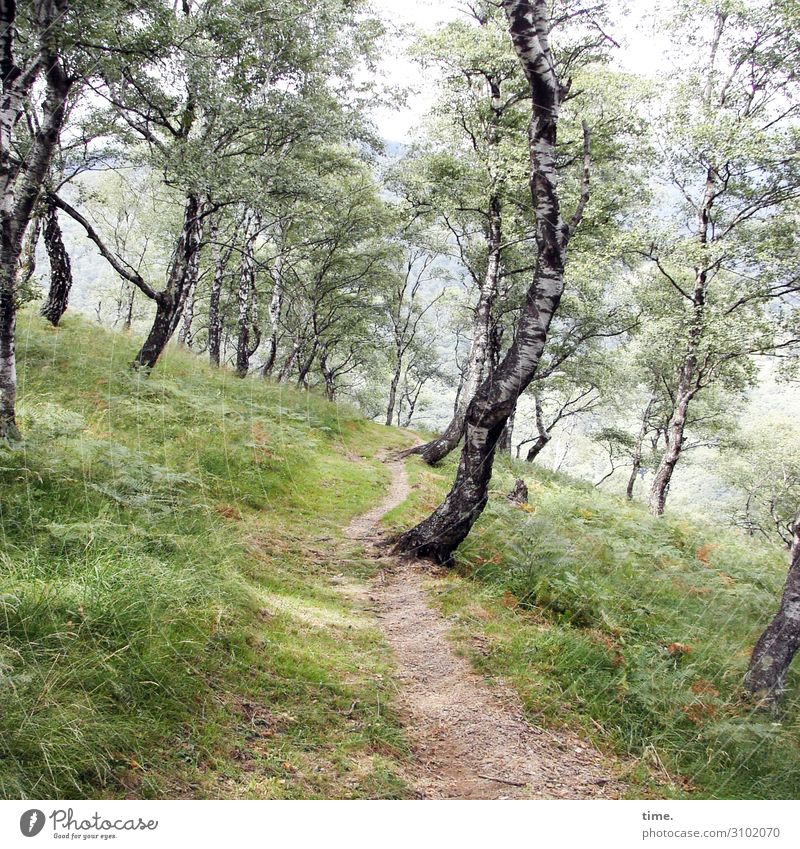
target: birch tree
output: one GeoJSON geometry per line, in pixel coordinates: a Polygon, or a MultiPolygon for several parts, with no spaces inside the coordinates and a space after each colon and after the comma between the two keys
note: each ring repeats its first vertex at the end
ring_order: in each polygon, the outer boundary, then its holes
{"type": "MultiPolygon", "coordinates": [[[[148,64],[133,67],[111,54],[103,64],[100,80],[91,90],[106,105],[105,114],[131,162],[163,175],[164,184],[170,187],[183,214],[164,283],[144,279],[130,270],[131,261],[105,246],[94,224],[60,194],[54,199],[59,208],[74,217],[116,271],[155,305],[153,324],[132,365],[151,370],[179,325],[184,306],[196,286],[205,219],[223,207],[242,204],[254,209],[265,203],[271,192],[278,192],[288,173],[281,169],[287,156],[299,143],[318,143],[327,131],[367,140],[360,114],[360,88],[353,80],[354,65],[371,49],[376,34],[370,18],[361,14],[360,4],[336,0],[318,0],[310,10],[306,4],[253,3],[248,0],[208,3],[182,0],[163,22],[160,40],[163,50],[148,64]]],[[[216,356],[216,318],[212,333],[212,356],[216,356]]]]}
{"type": "Polygon", "coordinates": [[[16,400],[17,384],[15,343],[16,312],[18,304],[17,273],[26,228],[29,223],[63,125],[66,101],[72,82],[64,63],[63,40],[68,8],[66,0],[38,0],[20,7],[12,0],[0,0],[0,72],[2,76],[2,100],[0,104],[0,245],[0,438],[15,439],[20,436],[16,420],[16,400]],[[40,103],[35,105],[34,84],[42,80],[44,93],[40,103]],[[27,121],[34,109],[38,115],[34,132],[30,133],[27,121]],[[21,21],[20,13],[27,13],[21,21]]]}
{"type": "Polygon", "coordinates": [[[659,126],[666,130],[660,141],[663,178],[672,195],[680,198],[674,209],[675,228],[659,233],[644,253],[662,287],[662,305],[674,301],[672,343],[681,353],[665,447],[650,492],[650,511],[659,516],[664,510],[669,486],[683,450],[689,413],[699,394],[752,368],[749,359],[756,354],[769,354],[796,343],[798,334],[787,325],[788,333],[781,333],[781,312],[800,285],[795,262],[788,266],[784,259],[797,252],[790,211],[800,195],[800,172],[792,152],[797,150],[796,116],[800,113],[800,91],[795,70],[800,48],[795,5],[765,1],[746,5],[722,2],[678,6],[678,32],[701,33],[698,60],[674,79],[671,102],[659,126]]]}
{"type": "Polygon", "coordinates": [[[462,438],[468,406],[481,382],[491,372],[493,308],[499,294],[503,261],[504,217],[508,202],[507,184],[513,165],[508,158],[522,160],[521,147],[507,140],[524,122],[524,112],[519,107],[525,96],[523,77],[504,30],[503,14],[494,4],[482,2],[470,6],[470,20],[451,23],[421,44],[418,52],[426,63],[436,64],[443,73],[442,93],[433,115],[431,150],[419,160],[424,170],[424,189],[411,196],[412,207],[433,212],[444,224],[475,290],[469,354],[450,423],[435,440],[412,450],[433,465],[452,451],[462,438]]]}
{"type": "Polygon", "coordinates": [[[403,534],[396,543],[398,551],[430,558],[439,563],[450,563],[454,549],[461,543],[486,505],[496,446],[520,395],[533,379],[543,352],[549,326],[562,298],[567,249],[582,219],[589,198],[590,158],[590,133],[585,125],[581,188],[572,215],[563,217],[556,170],[557,131],[561,112],[570,84],[557,76],[551,45],[553,30],[550,5],[542,0],[504,0],[503,4],[512,41],[529,86],[531,111],[529,128],[530,186],[535,214],[537,254],[533,277],[511,346],[490,379],[483,382],[468,407],[463,450],[453,486],[445,501],[423,522],[403,534]]]}
{"type": "Polygon", "coordinates": [[[785,692],[787,672],[800,645],[800,510],[789,525],[791,532],[791,540],[789,548],[789,568],[779,608],[774,618],[755,645],[745,679],[745,686],[763,705],[775,707],[785,692]]]}
{"type": "MultiPolygon", "coordinates": [[[[399,402],[405,400],[412,413],[418,396],[425,381],[419,382],[419,377],[408,385],[409,369],[418,358],[420,332],[429,329],[424,322],[425,317],[440,299],[443,293],[434,296],[425,288],[436,280],[440,283],[446,278],[444,269],[437,265],[437,255],[434,251],[409,243],[405,243],[401,264],[388,288],[386,311],[389,328],[389,357],[391,371],[385,421],[387,426],[393,425],[396,411],[399,419],[399,402]],[[406,385],[401,389],[403,379],[406,385]]],[[[432,347],[430,338],[422,340],[422,346],[432,347]]]]}

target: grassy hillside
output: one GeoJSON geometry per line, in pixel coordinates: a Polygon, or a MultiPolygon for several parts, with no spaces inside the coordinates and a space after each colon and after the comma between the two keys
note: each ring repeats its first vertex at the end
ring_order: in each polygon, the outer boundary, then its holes
{"type": "MultiPolygon", "coordinates": [[[[0,445],[0,796],[401,797],[411,794],[402,779],[408,749],[394,714],[390,655],[373,621],[336,588],[367,577],[374,567],[340,536],[342,525],[380,500],[389,476],[374,456],[380,448],[407,444],[408,434],[362,421],[356,413],[308,395],[209,369],[193,355],[172,351],[147,380],[127,369],[136,342],[68,316],[57,332],[26,311],[19,324],[21,446],[0,445]]],[[[488,508],[460,553],[458,571],[430,583],[434,601],[454,623],[454,639],[482,672],[512,682],[535,721],[578,728],[630,765],[633,793],[742,798],[797,797],[800,787],[800,675],[794,671],[783,717],[751,714],[738,689],[751,647],[776,606],[786,569],[785,552],[724,529],[675,517],[654,521],[642,507],[524,464],[499,463],[488,508]],[[516,474],[525,475],[531,491],[531,509],[513,508],[504,497],[516,474]]],[[[415,486],[411,499],[387,519],[398,530],[436,505],[448,487],[456,458],[435,471],[409,459],[415,486]]]]}
{"type": "MultiPolygon", "coordinates": [[[[517,687],[530,714],[538,721],[581,728],[604,748],[630,757],[634,777],[662,785],[654,792],[735,798],[797,798],[800,793],[800,675],[794,666],[783,718],[754,713],[740,698],[739,686],[754,642],[775,611],[787,568],[786,550],[762,544],[724,527],[692,523],[674,515],[657,521],[639,504],[596,491],[591,485],[550,474],[528,464],[503,460],[496,468],[490,504],[458,554],[458,573],[431,586],[438,606],[457,623],[458,643],[485,674],[505,677],[517,687]],[[512,507],[504,497],[516,476],[524,476],[531,491],[528,510],[512,507]]],[[[414,460],[415,496],[386,520],[398,530],[433,507],[444,495],[454,470],[454,460],[434,471],[414,460]]]]}
{"type": "Polygon", "coordinates": [[[25,312],[19,326],[20,423],[26,440],[16,448],[0,443],[0,797],[92,796],[99,794],[293,797],[302,796],[398,796],[406,792],[397,774],[405,746],[387,705],[386,652],[371,624],[359,621],[331,585],[331,574],[364,574],[363,562],[330,554],[342,524],[378,500],[387,481],[384,469],[371,458],[378,446],[407,442],[408,436],[360,420],[355,413],[303,394],[209,370],[194,356],[172,351],[148,380],[127,369],[136,343],[69,316],[57,332],[25,312]]]}

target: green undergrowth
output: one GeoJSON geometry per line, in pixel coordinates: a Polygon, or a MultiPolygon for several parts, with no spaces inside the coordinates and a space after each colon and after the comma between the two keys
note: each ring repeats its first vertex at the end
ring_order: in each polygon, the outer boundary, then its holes
{"type": "Polygon", "coordinates": [[[380,447],[407,444],[408,435],[363,421],[353,410],[256,379],[241,381],[225,370],[213,371],[192,354],[171,350],[149,378],[128,369],[138,341],[67,316],[58,331],[24,311],[18,329],[20,445],[0,444],[0,796],[6,798],[122,796],[299,797],[398,797],[408,793],[399,775],[406,747],[391,709],[385,650],[379,635],[331,583],[367,576],[370,566],[340,540],[341,527],[381,497],[388,475],[372,457],[380,447]]]}
{"type": "MultiPolygon", "coordinates": [[[[752,646],[777,607],[787,567],[786,550],[746,537],[737,531],[671,514],[660,520],[651,517],[643,506],[599,491],[588,484],[503,458],[496,465],[489,504],[467,541],[459,548],[455,573],[431,584],[436,603],[455,623],[455,641],[484,674],[506,678],[518,690],[530,715],[538,722],[580,729],[606,751],[617,754],[630,779],[632,794],[734,798],[797,798],[800,791],[800,677],[796,668],[791,675],[782,716],[755,712],[742,697],[740,686],[752,646]],[[529,509],[514,507],[505,498],[516,476],[524,477],[531,492],[529,509]]],[[[412,499],[385,519],[396,530],[423,516],[443,498],[454,472],[455,458],[432,470],[416,458],[408,460],[413,486],[412,499]]]]}

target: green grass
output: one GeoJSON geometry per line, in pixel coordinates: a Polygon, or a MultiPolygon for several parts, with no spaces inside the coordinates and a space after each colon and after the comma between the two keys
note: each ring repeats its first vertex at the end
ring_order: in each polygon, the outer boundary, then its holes
{"type": "MultiPolygon", "coordinates": [[[[602,747],[625,758],[631,769],[632,793],[717,798],[797,798],[800,791],[800,674],[792,672],[783,716],[754,713],[739,689],[752,646],[776,608],[787,569],[786,551],[748,538],[736,531],[669,515],[661,521],[650,517],[642,505],[604,494],[581,482],[548,474],[536,466],[503,460],[496,465],[489,506],[458,553],[456,574],[432,584],[432,594],[444,613],[456,621],[455,639],[482,672],[507,679],[519,690],[527,710],[538,722],[581,729],[602,747]],[[516,476],[524,476],[530,488],[530,511],[513,507],[504,498],[516,476]]],[[[416,459],[408,463],[416,485],[412,499],[387,518],[390,528],[403,528],[437,504],[451,481],[454,459],[440,469],[428,470],[416,459]]]]}
{"type": "MultiPolygon", "coordinates": [[[[373,459],[379,448],[407,444],[408,434],[363,421],[353,410],[255,379],[240,382],[227,371],[212,371],[193,355],[172,350],[148,379],[127,369],[137,342],[68,316],[56,332],[26,310],[19,322],[20,421],[26,440],[19,446],[0,445],[0,797],[396,798],[411,795],[402,778],[408,750],[395,713],[389,652],[372,620],[337,589],[368,579],[374,566],[340,536],[342,525],[382,497],[387,471],[373,459]]],[[[657,522],[641,507],[531,466],[499,462],[488,508],[458,555],[458,571],[430,584],[435,602],[454,622],[454,640],[483,673],[510,681],[537,722],[580,730],[618,758],[631,777],[631,794],[744,798],[796,798],[800,789],[800,677],[795,670],[782,717],[751,712],[739,689],[751,646],[776,607],[786,570],[785,553],[732,531],[671,516],[657,522]],[[525,476],[531,490],[531,511],[514,508],[503,498],[517,473],[525,476]]],[[[414,458],[408,462],[415,489],[386,522],[399,530],[437,505],[450,483],[455,459],[433,471],[414,458]]]]}
{"type": "Polygon", "coordinates": [[[0,448],[0,797],[185,796],[290,798],[301,797],[397,797],[407,793],[399,774],[406,747],[391,709],[386,652],[378,633],[358,616],[331,583],[331,575],[365,577],[371,567],[341,543],[339,531],[351,516],[367,509],[382,494],[387,474],[371,457],[380,446],[404,444],[408,436],[362,421],[353,410],[258,380],[239,381],[227,371],[212,371],[193,355],[171,350],[148,379],[128,369],[137,341],[67,316],[57,332],[26,311],[19,320],[19,414],[25,442],[0,448]]]}

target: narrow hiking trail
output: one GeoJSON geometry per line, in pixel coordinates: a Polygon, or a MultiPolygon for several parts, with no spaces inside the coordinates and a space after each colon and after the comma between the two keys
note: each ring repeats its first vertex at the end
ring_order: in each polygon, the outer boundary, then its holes
{"type": "Polygon", "coordinates": [[[626,787],[591,744],[574,735],[536,727],[525,719],[519,697],[507,687],[489,684],[472,670],[467,660],[456,654],[449,639],[450,624],[427,603],[429,578],[421,564],[387,555],[377,547],[382,538],[377,526],[382,516],[405,500],[410,491],[404,461],[394,458],[383,459],[393,478],[384,502],[352,521],[345,531],[348,538],[364,542],[370,555],[383,563],[367,597],[396,659],[396,678],[400,711],[414,756],[408,780],[422,798],[459,799],[615,798],[621,795],[626,787]]]}

